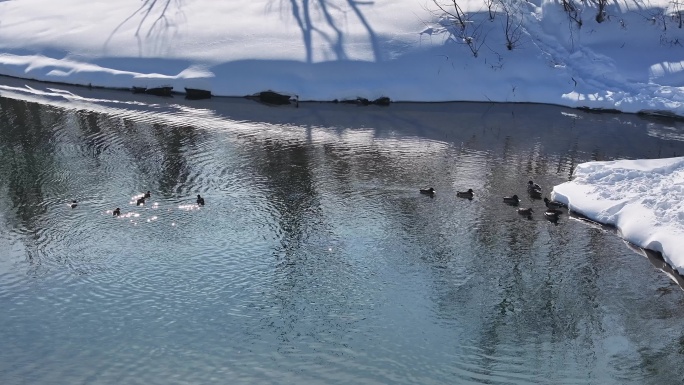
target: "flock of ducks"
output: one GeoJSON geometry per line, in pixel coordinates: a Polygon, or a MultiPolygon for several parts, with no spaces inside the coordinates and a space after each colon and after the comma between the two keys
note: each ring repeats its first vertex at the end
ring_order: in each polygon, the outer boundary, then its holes
{"type": "MultiPolygon", "coordinates": [[[[549,199],[545,197],[543,198],[546,208],[544,215],[545,218],[555,223],[563,212],[561,209],[567,207],[559,202],[549,200],[549,199]]],[[[541,186],[531,180],[527,183],[527,192],[531,199],[542,199],[542,190],[541,186]]],[[[521,201],[517,195],[503,196],[503,202],[512,206],[518,206],[521,201]]],[[[530,219],[532,219],[532,214],[534,211],[532,207],[525,208],[518,208],[517,213],[530,219]]],[[[472,199],[474,195],[473,189],[469,189],[466,191],[457,191],[456,195],[461,198],[472,199]]],[[[429,188],[419,189],[420,193],[432,196],[436,195],[436,190],[430,186],[429,188]]]]}
{"type": "MultiPolygon", "coordinates": [[[[547,197],[543,198],[546,208],[544,215],[549,220],[556,222],[562,213],[561,209],[566,207],[560,202],[550,201],[547,197]]],[[[542,199],[542,187],[530,180],[527,186],[527,191],[529,196],[534,199],[542,199]]],[[[503,196],[503,202],[513,206],[519,206],[520,200],[517,195],[503,196]]],[[[457,191],[456,195],[461,198],[472,199],[474,195],[473,188],[466,191],[457,191]]],[[[517,208],[518,214],[525,216],[530,219],[534,211],[532,207],[526,208],[517,208]]],[[[144,205],[146,200],[151,197],[151,192],[148,190],[144,195],[136,200],[136,206],[144,205]]],[[[436,190],[432,187],[419,190],[421,194],[433,196],[436,194],[436,190]]],[[[205,199],[198,194],[196,200],[196,204],[200,206],[205,206],[205,199]]],[[[121,212],[118,206],[113,212],[113,216],[120,216],[121,212]]],[[[73,209],[77,207],[78,203],[75,199],[69,206],[73,209]]]]}
{"type": "MultiPolygon", "coordinates": [[[[146,199],[151,198],[151,193],[149,190],[141,197],[136,200],[136,206],[140,206],[145,204],[146,199]]],[[[196,204],[200,206],[204,206],[205,202],[204,198],[198,193],[196,200],[196,204]]],[[[118,206],[117,208],[113,210],[113,216],[117,217],[121,215],[121,210],[118,206]]],[[[78,206],[78,201],[74,200],[70,203],[70,207],[73,209],[78,206]]]]}

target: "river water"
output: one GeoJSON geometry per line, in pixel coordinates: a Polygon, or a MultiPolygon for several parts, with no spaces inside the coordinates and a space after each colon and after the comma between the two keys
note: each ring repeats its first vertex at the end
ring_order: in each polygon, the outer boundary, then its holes
{"type": "Polygon", "coordinates": [[[684,294],[662,267],[628,246],[614,232],[565,215],[555,224],[542,218],[543,202],[525,196],[526,181],[533,180],[546,189],[569,179],[575,166],[584,161],[684,156],[684,123],[629,115],[588,113],[554,106],[458,103],[432,104],[397,104],[387,107],[308,103],[276,108],[241,99],[188,100],[4,80],[0,94],[0,384],[48,384],[671,384],[684,382],[684,294]],[[531,219],[520,216],[500,198],[515,193],[523,197],[522,206],[536,209],[531,219]],[[474,200],[456,198],[456,190],[474,189],[474,200]],[[149,189],[151,196],[143,206],[135,206],[136,197],[149,189]],[[419,187],[434,186],[435,197],[418,194],[419,187]],[[194,204],[197,193],[207,200],[203,208],[194,204]],[[121,218],[111,215],[115,207],[121,208],[121,218]]]}

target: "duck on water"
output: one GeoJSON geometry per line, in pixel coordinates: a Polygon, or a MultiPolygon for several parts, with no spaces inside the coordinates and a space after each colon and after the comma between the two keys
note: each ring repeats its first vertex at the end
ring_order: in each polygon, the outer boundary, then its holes
{"type": "Polygon", "coordinates": [[[474,195],[474,193],[472,189],[468,189],[467,191],[457,191],[457,197],[472,199],[474,195]]]}
{"type": "Polygon", "coordinates": [[[518,214],[527,216],[531,216],[534,210],[531,208],[518,208],[517,210],[518,214]]]}
{"type": "Polygon", "coordinates": [[[559,218],[562,213],[562,211],[555,209],[547,209],[544,213],[544,217],[548,220],[554,223],[558,222],[559,218]]]}
{"type": "Polygon", "coordinates": [[[554,201],[550,201],[548,198],[544,198],[544,200],[545,204],[548,209],[557,210],[565,207],[565,205],[559,202],[554,201]]]}
{"type": "Polygon", "coordinates": [[[519,197],[516,195],[512,195],[514,196],[507,196],[503,197],[503,201],[508,204],[513,205],[518,205],[520,201],[519,197]]]}
{"type": "Polygon", "coordinates": [[[527,186],[528,192],[535,191],[541,192],[542,190],[541,186],[535,183],[531,180],[529,181],[527,186]]]}

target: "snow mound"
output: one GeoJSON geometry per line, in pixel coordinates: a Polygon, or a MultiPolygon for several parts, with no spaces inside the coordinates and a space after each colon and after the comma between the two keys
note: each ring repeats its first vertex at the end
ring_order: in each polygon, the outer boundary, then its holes
{"type": "Polygon", "coordinates": [[[624,239],[640,247],[660,252],[666,261],[681,274],[684,274],[684,157],[647,160],[620,160],[604,162],[589,162],[578,165],[573,180],[554,187],[552,194],[553,199],[566,204],[571,210],[600,223],[616,227],[624,239]]]}

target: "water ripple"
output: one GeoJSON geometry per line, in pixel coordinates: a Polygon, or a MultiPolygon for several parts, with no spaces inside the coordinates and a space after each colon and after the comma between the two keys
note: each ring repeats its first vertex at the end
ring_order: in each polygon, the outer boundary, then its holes
{"type": "MultiPolygon", "coordinates": [[[[522,191],[530,177],[547,188],[568,178],[577,163],[595,158],[623,156],[639,146],[648,155],[660,148],[680,150],[654,131],[676,132],[677,126],[638,131],[639,122],[619,128],[629,131],[621,146],[601,129],[582,127],[594,119],[590,114],[546,135],[532,129],[544,125],[527,113],[512,114],[509,107],[443,107],[437,120],[433,106],[404,105],[382,110],[326,105],[274,110],[241,100],[212,100],[198,106],[174,99],[111,100],[95,91],[90,97],[55,87],[11,91],[24,100],[0,99],[0,225],[0,306],[2,310],[0,377],[10,384],[27,383],[266,383],[622,383],[627,379],[671,383],[678,378],[680,290],[642,258],[634,255],[613,234],[564,217],[555,225],[536,215],[529,221],[501,202],[501,196],[522,191]],[[472,110],[487,117],[479,128],[458,123],[473,121],[472,110]],[[475,189],[473,200],[457,198],[456,191],[475,189]],[[419,187],[436,187],[435,197],[418,194],[419,187]],[[136,199],[149,190],[153,196],[137,206],[136,199]],[[195,205],[197,193],[205,197],[206,206],[195,205]],[[31,98],[46,100],[47,107],[31,103],[31,98]],[[123,215],[112,216],[118,206],[123,215]]],[[[548,122],[560,112],[543,108],[537,112],[548,122]]],[[[524,204],[541,211],[543,203],[525,197],[524,204]]]]}

